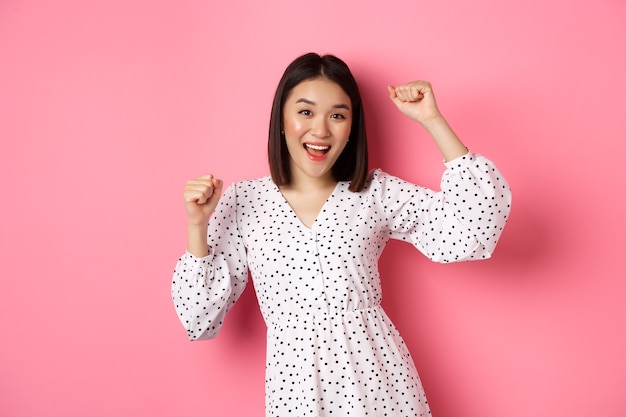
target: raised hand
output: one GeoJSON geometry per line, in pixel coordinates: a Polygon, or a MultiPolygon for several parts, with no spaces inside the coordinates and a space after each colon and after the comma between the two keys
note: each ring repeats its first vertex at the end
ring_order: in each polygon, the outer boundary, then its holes
{"type": "Polygon", "coordinates": [[[388,86],[389,96],[392,101],[400,111],[412,119],[422,124],[426,123],[441,116],[441,114],[437,106],[431,84],[425,81],[413,81],[396,87],[391,85],[388,86]]]}
{"type": "Polygon", "coordinates": [[[197,225],[198,226],[208,224],[209,219],[219,201],[222,191],[223,181],[214,177],[212,174],[207,174],[186,182],[183,195],[188,218],[188,224],[191,226],[197,225]]]}
{"type": "Polygon", "coordinates": [[[389,85],[388,88],[390,98],[400,111],[412,119],[420,123],[429,133],[439,148],[443,156],[445,161],[450,161],[467,153],[469,151],[456,135],[440,112],[436,103],[432,87],[427,81],[415,81],[414,82],[406,83],[396,87],[389,85]]]}

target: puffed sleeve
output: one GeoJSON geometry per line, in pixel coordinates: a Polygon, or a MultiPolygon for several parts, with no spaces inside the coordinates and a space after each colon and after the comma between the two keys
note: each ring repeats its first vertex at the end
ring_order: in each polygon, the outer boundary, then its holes
{"type": "Polygon", "coordinates": [[[388,229],[391,238],[404,240],[411,243],[431,260],[442,263],[489,258],[492,255],[509,215],[511,204],[511,193],[508,183],[493,162],[478,154],[469,153],[445,164],[446,168],[441,181],[441,191],[437,192],[430,189],[418,186],[380,172],[374,176],[378,178],[381,195],[380,201],[388,221],[388,229]]]}
{"type": "Polygon", "coordinates": [[[173,302],[177,313],[187,333],[190,340],[201,340],[214,338],[221,328],[225,315],[241,295],[248,281],[248,272],[246,250],[237,220],[237,194],[236,185],[232,184],[224,193],[209,224],[208,240],[209,252],[207,256],[199,258],[187,252],[178,260],[174,271],[171,292],[173,302]]]}

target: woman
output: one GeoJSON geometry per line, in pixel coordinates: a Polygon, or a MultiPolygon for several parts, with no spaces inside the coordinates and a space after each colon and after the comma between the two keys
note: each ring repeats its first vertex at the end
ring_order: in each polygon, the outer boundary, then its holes
{"type": "Polygon", "coordinates": [[[406,240],[437,263],[490,258],[510,211],[510,190],[504,178],[490,160],[468,151],[440,114],[430,85],[422,80],[388,88],[390,98],[399,110],[425,127],[440,149],[446,166],[439,193],[401,180],[376,169],[368,173],[366,137],[362,103],[357,84],[345,63],[332,55],[305,54],[290,64],[278,85],[271,114],[268,148],[271,176],[232,184],[222,196],[222,181],[209,174],[187,182],[184,197],[188,218],[188,248],[176,266],[171,293],[179,316],[191,340],[215,338],[226,314],[244,290],[250,271],[267,329],[266,408],[267,416],[422,416],[430,413],[418,374],[401,336],[382,309],[378,259],[389,238],[406,240]]]}

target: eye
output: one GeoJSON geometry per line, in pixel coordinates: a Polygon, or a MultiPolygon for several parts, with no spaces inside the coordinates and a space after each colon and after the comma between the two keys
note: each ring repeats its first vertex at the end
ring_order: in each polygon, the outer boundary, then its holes
{"type": "Polygon", "coordinates": [[[312,112],[311,111],[307,109],[302,109],[304,110],[300,110],[298,113],[304,116],[311,116],[312,114],[312,112]]]}
{"type": "Polygon", "coordinates": [[[346,119],[346,117],[342,114],[332,114],[331,117],[333,119],[346,119]]]}

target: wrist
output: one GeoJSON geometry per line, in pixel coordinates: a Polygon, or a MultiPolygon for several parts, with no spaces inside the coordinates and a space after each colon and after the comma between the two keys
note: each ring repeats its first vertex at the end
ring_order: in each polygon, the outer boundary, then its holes
{"type": "Polygon", "coordinates": [[[187,231],[188,244],[193,242],[193,246],[200,244],[207,244],[208,229],[208,225],[204,225],[200,224],[201,225],[188,224],[187,231]]]}
{"type": "Polygon", "coordinates": [[[188,224],[187,241],[187,251],[197,257],[205,257],[208,253],[208,244],[207,240],[208,224],[200,225],[188,224]]]}
{"type": "Polygon", "coordinates": [[[443,127],[448,127],[448,123],[441,113],[437,113],[430,116],[417,121],[429,132],[435,130],[440,129],[443,127]]]}
{"type": "Polygon", "coordinates": [[[191,227],[191,226],[196,227],[208,226],[208,220],[206,219],[199,219],[197,220],[189,218],[188,220],[187,218],[187,225],[191,227]]]}

